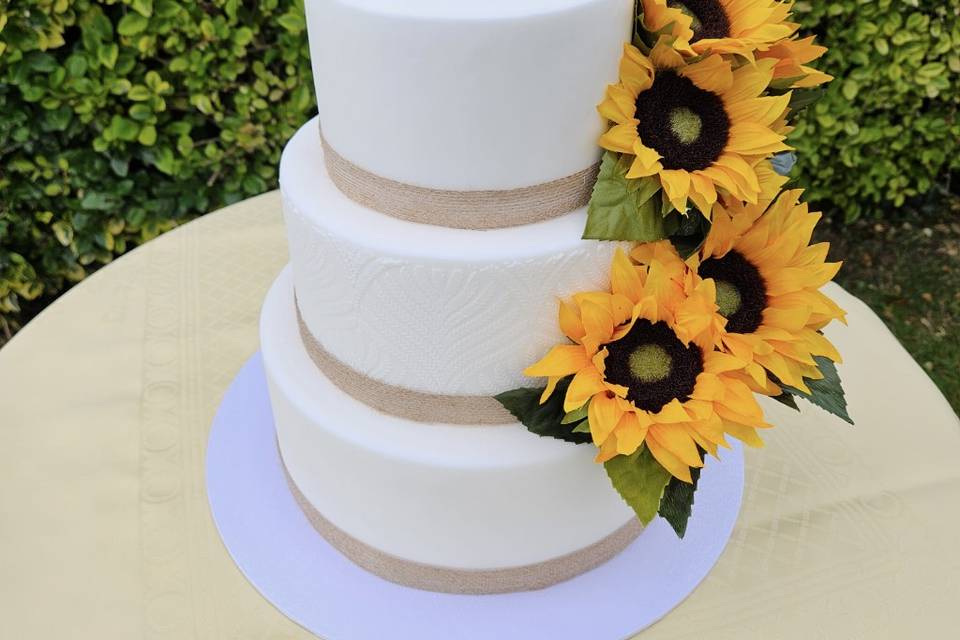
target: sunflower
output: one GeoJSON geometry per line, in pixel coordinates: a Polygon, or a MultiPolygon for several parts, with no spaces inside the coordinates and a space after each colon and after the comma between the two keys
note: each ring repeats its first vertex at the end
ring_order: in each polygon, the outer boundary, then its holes
{"type": "Polygon", "coordinates": [[[687,55],[699,55],[705,53],[734,54],[742,56],[752,61],[754,52],[766,50],[772,45],[789,37],[795,33],[799,25],[787,22],[793,3],[768,0],[643,0],[643,27],[651,33],[667,33],[674,39],[673,46],[687,55]]]}
{"type": "MultiPolygon", "coordinates": [[[[833,320],[845,321],[845,312],[820,290],[839,270],[841,263],[826,262],[829,243],[810,244],[811,236],[821,214],[809,212],[807,205],[799,201],[803,190],[784,191],[764,213],[764,206],[733,203],[715,208],[712,227],[701,250],[687,261],[700,278],[714,281],[718,311],[727,321],[720,338],[721,349],[747,364],[739,375],[753,390],[771,395],[780,395],[779,381],[808,393],[807,380],[823,379],[813,357],[821,356],[840,363],[840,354],[820,331],[833,320]]],[[[637,262],[651,262],[650,256],[638,249],[632,253],[637,262]]]]}
{"type": "Polygon", "coordinates": [[[564,401],[565,412],[585,412],[594,444],[599,448],[598,463],[620,455],[630,455],[645,445],[657,461],[676,478],[691,483],[691,469],[703,466],[701,450],[716,456],[719,446],[728,446],[727,434],[755,447],[762,444],[756,429],[769,427],[749,386],[737,374],[745,364],[735,357],[715,349],[718,332],[725,320],[717,321],[714,283],[703,279],[691,288],[690,271],[667,241],[649,245],[650,264],[635,266],[621,250],[616,253],[611,272],[611,292],[578,293],[571,303],[560,303],[559,324],[571,343],[555,346],[543,359],[525,370],[526,375],[549,378],[540,402],[546,402],[562,378],[572,376],[564,401]]]}
{"type": "Polygon", "coordinates": [[[614,125],[599,139],[604,149],[634,156],[626,178],[633,179],[653,177],[658,180],[671,204],[680,212],[686,212],[689,199],[708,219],[719,192],[743,201],[757,204],[762,191],[756,166],[760,160],[779,151],[788,150],[783,132],[790,95],[760,97],[772,79],[775,60],[763,60],[733,70],[730,62],[718,55],[710,55],[688,65],[678,52],[661,39],[648,56],[632,45],[626,44],[620,67],[620,83],[608,87],[605,98],[597,110],[614,125]]]}

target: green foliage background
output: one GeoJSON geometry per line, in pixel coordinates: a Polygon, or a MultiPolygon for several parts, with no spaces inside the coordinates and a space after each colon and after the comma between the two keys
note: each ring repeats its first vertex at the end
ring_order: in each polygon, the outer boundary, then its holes
{"type": "Polygon", "coordinates": [[[315,109],[302,2],[287,0],[213,0],[187,1],[165,0],[0,0],[0,324],[0,336],[17,320],[20,307],[31,300],[59,292],[114,257],[192,217],[273,188],[282,146],[315,109]]]}
{"type": "MultiPolygon", "coordinates": [[[[281,146],[315,110],[301,0],[198,0],[0,0],[0,336],[16,328],[23,306],[34,307],[127,250],[192,217],[275,187],[281,146]]],[[[960,168],[958,106],[960,99],[960,0],[838,0],[830,2],[798,1],[797,14],[832,49],[823,66],[837,78],[822,101],[803,117],[794,140],[800,152],[799,184],[809,187],[808,196],[843,216],[878,215],[908,199],[948,188],[950,172],[960,168]]]]}
{"type": "Polygon", "coordinates": [[[806,28],[818,35],[818,41],[831,49],[818,66],[836,77],[821,100],[801,120],[792,141],[797,148],[800,161],[796,184],[808,189],[807,198],[824,206],[831,213],[852,220],[862,215],[881,216],[908,201],[950,190],[950,173],[960,169],[960,121],[958,117],[960,95],[960,0],[804,0],[794,5],[806,28]]]}

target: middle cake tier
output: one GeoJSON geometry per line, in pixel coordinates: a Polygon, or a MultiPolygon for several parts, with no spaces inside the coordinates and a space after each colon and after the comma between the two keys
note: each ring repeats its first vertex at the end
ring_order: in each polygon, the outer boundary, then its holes
{"type": "Polygon", "coordinates": [[[563,338],[557,327],[557,300],[581,291],[605,288],[616,243],[580,240],[587,214],[584,208],[537,224],[482,231],[450,228],[406,222],[369,209],[349,199],[336,188],[326,173],[317,119],[312,120],[293,137],[282,155],[280,178],[297,302],[304,327],[327,355],[352,372],[381,383],[422,393],[452,396],[487,396],[532,383],[521,371],[563,338]]]}

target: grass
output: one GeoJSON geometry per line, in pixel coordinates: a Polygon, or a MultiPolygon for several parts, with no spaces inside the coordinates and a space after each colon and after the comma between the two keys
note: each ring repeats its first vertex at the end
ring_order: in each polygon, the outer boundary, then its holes
{"type": "MultiPolygon", "coordinates": [[[[955,410],[960,414],[960,200],[954,200],[923,212],[906,208],[889,215],[881,221],[863,219],[846,226],[821,224],[817,232],[817,240],[831,241],[831,258],[845,263],[837,279],[842,286],[865,302],[877,313],[943,392],[955,410]]],[[[26,305],[17,321],[23,323],[40,311],[47,301],[39,301],[26,305]]],[[[13,334],[0,330],[0,347],[13,334]]]]}

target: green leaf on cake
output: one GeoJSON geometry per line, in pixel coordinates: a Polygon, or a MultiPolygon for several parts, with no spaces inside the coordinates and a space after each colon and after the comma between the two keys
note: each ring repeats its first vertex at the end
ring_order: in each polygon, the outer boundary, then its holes
{"type": "Polygon", "coordinates": [[[619,455],[604,463],[606,471],[614,487],[623,499],[634,511],[641,522],[646,525],[657,515],[665,489],[671,478],[671,474],[655,460],[647,447],[643,446],[636,452],[630,456],[619,455]]]}
{"type": "Polygon", "coordinates": [[[688,213],[682,214],[674,210],[665,216],[665,226],[670,241],[677,251],[681,258],[685,259],[700,249],[703,245],[711,227],[711,223],[697,210],[692,210],[688,213]]]}
{"type": "Polygon", "coordinates": [[[657,241],[666,237],[663,217],[659,212],[659,200],[653,197],[660,191],[660,182],[654,178],[634,179],[625,178],[633,158],[607,151],[604,155],[588,208],[588,217],[583,239],[647,242],[657,241]]]}
{"type": "Polygon", "coordinates": [[[580,422],[588,417],[589,405],[589,401],[581,407],[581,408],[566,414],[561,422],[563,424],[572,424],[580,422]]]}
{"type": "Polygon", "coordinates": [[[557,388],[547,402],[541,405],[539,400],[545,388],[521,388],[501,393],[494,397],[531,432],[544,437],[551,437],[578,444],[588,443],[592,441],[589,433],[575,432],[573,424],[566,424],[562,421],[567,416],[563,409],[564,399],[571,377],[558,382],[557,388]]]}
{"type": "Polygon", "coordinates": [[[591,434],[589,422],[590,421],[585,419],[574,426],[573,433],[580,433],[591,434]]]}
{"type": "Polygon", "coordinates": [[[840,378],[834,363],[827,358],[820,356],[815,356],[815,361],[824,378],[820,380],[805,379],[806,384],[810,390],[809,394],[788,385],[777,382],[786,392],[804,399],[853,425],[853,421],[849,415],[846,401],[840,378]]]}
{"type": "Polygon", "coordinates": [[[771,398],[782,404],[795,410],[799,412],[799,408],[796,402],[794,395],[790,392],[784,391],[781,395],[777,396],[772,396],[771,398]]]}
{"type": "MultiPolygon", "coordinates": [[[[701,468],[691,468],[691,474],[692,484],[684,482],[672,476],[664,491],[658,511],[659,515],[667,521],[681,539],[684,537],[694,501],[694,497],[701,472],[701,468]]],[[[701,455],[705,454],[701,449],[701,455]]]]}

